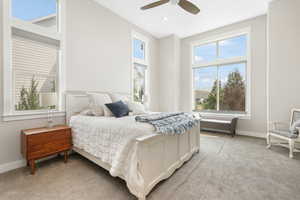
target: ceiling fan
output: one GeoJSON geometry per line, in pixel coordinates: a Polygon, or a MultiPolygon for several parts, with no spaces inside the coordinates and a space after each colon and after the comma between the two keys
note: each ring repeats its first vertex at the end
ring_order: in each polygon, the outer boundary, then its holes
{"type": "Polygon", "coordinates": [[[166,4],[170,2],[174,5],[178,5],[183,9],[190,13],[195,15],[199,13],[200,11],[200,9],[195,5],[189,1],[185,0],[161,0],[147,5],[141,8],[141,10],[145,10],[149,9],[166,4]]]}

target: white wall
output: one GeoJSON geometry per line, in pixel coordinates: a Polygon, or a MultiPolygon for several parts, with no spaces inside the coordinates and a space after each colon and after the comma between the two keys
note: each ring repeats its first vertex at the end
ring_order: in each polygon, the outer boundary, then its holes
{"type": "Polygon", "coordinates": [[[261,136],[263,137],[266,132],[267,126],[267,113],[266,80],[266,68],[267,70],[266,49],[266,35],[266,16],[260,16],[258,17],[220,28],[207,32],[184,38],[181,42],[181,80],[180,109],[186,111],[192,111],[192,80],[191,57],[190,43],[207,38],[249,27],[251,27],[251,95],[251,120],[239,120],[238,125],[238,129],[240,133],[261,136]]]}
{"type": "MultiPolygon", "coordinates": [[[[91,0],[67,0],[67,42],[67,53],[66,57],[67,65],[67,77],[66,84],[68,90],[94,90],[124,92],[130,93],[131,89],[131,30],[139,31],[149,37],[150,53],[151,57],[150,61],[151,85],[150,92],[153,97],[150,105],[153,110],[158,110],[158,82],[156,81],[158,52],[158,41],[153,37],[91,0]]],[[[20,131],[23,129],[46,126],[46,119],[39,119],[22,121],[4,122],[1,117],[0,122],[0,170],[16,167],[24,164],[20,151],[20,131]]],[[[2,15],[0,15],[0,45],[1,49],[0,56],[0,80],[1,84],[0,97],[0,112],[2,117],[3,109],[3,90],[2,86],[3,76],[3,65],[1,61],[3,53],[2,42],[2,15]]],[[[64,123],[64,118],[56,118],[54,123],[59,124],[64,123]]]]}
{"type": "Polygon", "coordinates": [[[268,29],[269,27],[269,121],[289,121],[290,111],[293,108],[300,108],[300,86],[299,82],[300,78],[300,14],[300,0],[274,0],[269,6],[268,29]]]}
{"type": "Polygon", "coordinates": [[[109,91],[131,93],[131,76],[133,67],[131,58],[132,46],[131,36],[133,29],[149,38],[150,56],[149,64],[150,82],[150,89],[151,101],[150,108],[157,111],[157,102],[158,94],[156,76],[158,65],[158,42],[155,38],[141,30],[97,3],[90,0],[68,0],[67,7],[67,72],[67,90],[109,91]]]}
{"type": "Polygon", "coordinates": [[[173,112],[179,110],[179,105],[180,71],[180,39],[174,35],[169,36],[159,40],[159,49],[160,55],[159,59],[160,63],[159,64],[160,68],[159,73],[159,82],[160,96],[159,107],[160,111],[167,112],[173,112]]]}

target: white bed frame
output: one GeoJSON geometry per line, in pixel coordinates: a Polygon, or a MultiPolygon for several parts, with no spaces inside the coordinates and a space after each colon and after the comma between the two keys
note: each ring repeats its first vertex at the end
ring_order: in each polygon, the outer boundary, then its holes
{"type": "MultiPolygon", "coordinates": [[[[200,125],[199,125],[191,130],[184,134],[173,136],[151,135],[145,137],[137,138],[138,146],[138,168],[144,180],[144,187],[143,191],[139,191],[142,196],[133,193],[133,195],[137,196],[139,200],[145,200],[147,195],[156,184],[172,175],[176,169],[180,168],[182,164],[190,159],[194,153],[199,152],[200,142],[200,125]]],[[[88,106],[88,100],[86,92],[77,92],[75,93],[70,93],[66,94],[67,122],[68,124],[70,117],[88,106]]],[[[111,166],[108,164],[103,162],[98,158],[80,149],[73,147],[73,150],[105,169],[110,170],[111,166]]],[[[129,96],[128,94],[122,94],[129,96]]],[[[125,177],[119,177],[123,179],[125,177]]]]}

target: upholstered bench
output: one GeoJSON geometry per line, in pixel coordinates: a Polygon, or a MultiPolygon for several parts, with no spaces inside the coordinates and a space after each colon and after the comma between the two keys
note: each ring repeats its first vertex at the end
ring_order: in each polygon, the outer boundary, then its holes
{"type": "Polygon", "coordinates": [[[201,130],[206,131],[221,132],[231,134],[233,138],[234,137],[236,133],[236,129],[237,123],[238,118],[227,118],[205,117],[201,119],[201,130]]]}

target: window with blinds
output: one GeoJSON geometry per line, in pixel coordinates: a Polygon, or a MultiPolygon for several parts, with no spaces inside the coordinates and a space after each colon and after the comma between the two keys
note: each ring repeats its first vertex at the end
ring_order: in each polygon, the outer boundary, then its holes
{"type": "Polygon", "coordinates": [[[28,119],[41,118],[52,116],[60,116],[64,114],[64,98],[63,94],[65,90],[65,62],[64,57],[66,49],[64,41],[66,17],[65,13],[66,5],[66,1],[54,0],[41,0],[43,1],[30,0],[26,1],[22,0],[5,0],[0,2],[3,11],[1,14],[7,23],[3,24],[3,45],[4,49],[3,54],[3,120],[8,121],[28,119]]]}
{"type": "Polygon", "coordinates": [[[12,60],[13,82],[13,91],[15,110],[19,111],[28,110],[37,110],[50,108],[55,109],[58,103],[57,86],[59,58],[59,45],[54,42],[50,42],[47,40],[37,39],[12,34],[12,60]]]}

